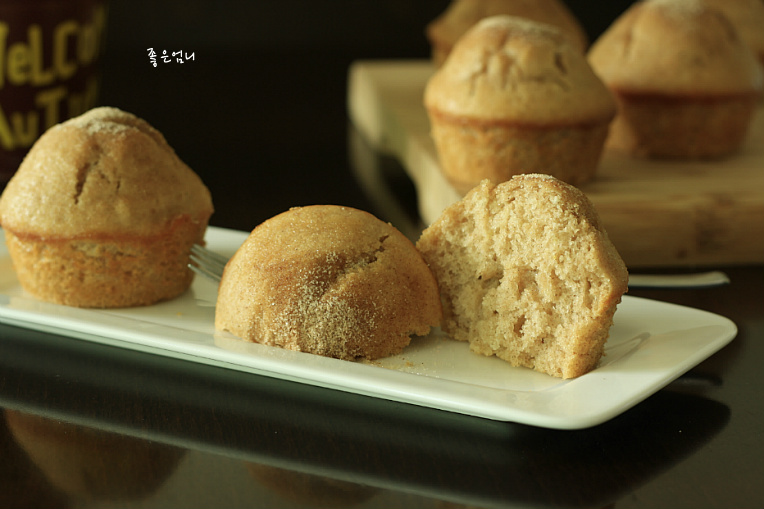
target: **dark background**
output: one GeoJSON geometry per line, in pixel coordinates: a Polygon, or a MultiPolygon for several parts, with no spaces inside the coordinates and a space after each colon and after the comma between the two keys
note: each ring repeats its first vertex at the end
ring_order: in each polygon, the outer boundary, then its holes
{"type": "MultiPolygon", "coordinates": [[[[424,34],[425,25],[447,8],[448,0],[396,0],[374,1],[332,0],[288,0],[284,1],[212,0],[112,0],[109,5],[109,19],[100,104],[118,107],[141,116],[163,132],[175,151],[209,184],[217,210],[210,223],[248,231],[263,220],[290,207],[318,203],[347,205],[368,210],[373,208],[361,190],[347,192],[356,185],[348,168],[347,141],[349,125],[345,106],[348,65],[355,60],[429,58],[430,48],[424,34]],[[186,62],[151,65],[147,50],[193,53],[195,58],[186,62]],[[260,202],[255,214],[248,205],[254,200],[260,202]]],[[[592,2],[581,0],[567,3],[594,40],[630,2],[592,2]]]]}

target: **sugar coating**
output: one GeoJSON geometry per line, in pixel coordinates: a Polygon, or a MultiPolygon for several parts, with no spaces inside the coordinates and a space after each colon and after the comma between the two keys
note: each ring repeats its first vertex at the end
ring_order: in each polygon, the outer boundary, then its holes
{"type": "Polygon", "coordinates": [[[215,322],[216,327],[246,340],[293,350],[349,360],[360,358],[374,359],[398,353],[411,341],[411,335],[424,335],[440,322],[441,308],[437,285],[433,275],[412,243],[395,228],[365,212],[347,207],[324,205],[294,208],[264,222],[255,229],[226,266],[218,293],[215,322]]]}
{"type": "Polygon", "coordinates": [[[51,128],[38,139],[7,186],[0,200],[0,218],[4,227],[17,233],[45,238],[67,238],[100,235],[158,235],[173,221],[186,216],[206,222],[213,210],[211,195],[199,176],[179,158],[160,132],[138,117],[113,107],[100,107],[51,128]]]}

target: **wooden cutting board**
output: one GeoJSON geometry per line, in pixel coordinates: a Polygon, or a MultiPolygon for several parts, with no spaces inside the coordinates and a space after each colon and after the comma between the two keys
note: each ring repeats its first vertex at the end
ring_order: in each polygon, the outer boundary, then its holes
{"type": "MultiPolygon", "coordinates": [[[[764,105],[760,105],[746,141],[740,152],[728,158],[714,161],[649,161],[607,151],[603,155],[596,179],[580,187],[594,203],[609,235],[629,267],[691,267],[764,263],[764,105]]],[[[352,122],[374,147],[399,159],[417,188],[420,215],[427,225],[437,218],[443,209],[460,198],[441,173],[435,148],[429,134],[429,120],[422,104],[424,87],[433,70],[428,61],[358,61],[349,70],[348,108],[352,122]]]]}

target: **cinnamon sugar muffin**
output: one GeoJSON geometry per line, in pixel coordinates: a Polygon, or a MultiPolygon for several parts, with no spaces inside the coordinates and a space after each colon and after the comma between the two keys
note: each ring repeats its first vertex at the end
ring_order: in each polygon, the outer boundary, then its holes
{"type": "Polygon", "coordinates": [[[101,107],[51,128],[36,142],[0,197],[0,220],[18,279],[24,290],[41,300],[78,307],[108,308],[147,305],[178,296],[190,286],[194,274],[187,267],[190,246],[202,240],[213,208],[209,191],[196,174],[179,159],[160,132],[138,117],[115,108],[101,107]]]}
{"type": "Polygon", "coordinates": [[[551,26],[511,16],[496,16],[482,20],[461,38],[446,62],[428,81],[424,99],[441,167],[446,177],[457,190],[464,193],[485,178],[497,184],[521,173],[546,173],[572,184],[580,184],[592,178],[596,171],[610,122],[617,111],[614,98],[602,82],[593,72],[582,53],[572,46],[560,32],[551,26]]]}
{"type": "Polygon", "coordinates": [[[752,51],[726,16],[702,0],[646,0],[634,4],[615,21],[592,46],[588,57],[592,66],[617,97],[619,112],[612,126],[606,146],[637,156],[675,158],[710,158],[724,156],[737,150],[744,141],[762,89],[762,69],[752,51]]]}
{"type": "Polygon", "coordinates": [[[254,229],[226,266],[219,288],[214,326],[247,341],[346,360],[361,358],[374,359],[399,353],[409,344],[411,335],[425,335],[441,321],[441,306],[436,281],[414,245],[394,227],[365,212],[348,207],[319,205],[291,209],[264,222],[254,229]]]}
{"type": "Polygon", "coordinates": [[[427,25],[426,34],[432,48],[432,58],[437,67],[442,65],[458,39],[472,27],[484,18],[500,15],[511,15],[551,25],[557,28],[568,37],[572,44],[583,53],[588,46],[588,37],[577,19],[564,3],[558,0],[453,0],[442,14],[427,25]]]}
{"type": "Polygon", "coordinates": [[[435,274],[440,286],[444,308],[443,330],[456,340],[468,341],[474,353],[502,358],[514,366],[522,366],[562,378],[578,377],[594,368],[602,356],[617,305],[627,288],[628,277],[625,265],[603,229],[591,202],[577,189],[550,176],[529,174],[517,176],[499,185],[484,181],[461,200],[451,206],[421,235],[417,247],[435,274]]]}

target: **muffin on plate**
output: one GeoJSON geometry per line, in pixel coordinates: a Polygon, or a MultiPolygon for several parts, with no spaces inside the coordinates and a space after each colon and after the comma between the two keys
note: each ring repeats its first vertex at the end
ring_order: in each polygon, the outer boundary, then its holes
{"type": "Polygon", "coordinates": [[[432,49],[432,58],[436,66],[442,65],[459,38],[482,19],[499,15],[509,15],[549,24],[556,27],[569,38],[570,42],[583,53],[587,49],[589,41],[586,33],[578,20],[563,2],[556,0],[453,0],[442,14],[428,24],[426,28],[426,34],[432,49]]]}
{"type": "Polygon", "coordinates": [[[488,356],[497,356],[514,366],[525,367],[562,378],[578,377],[595,368],[602,356],[617,305],[627,288],[628,278],[626,267],[602,226],[594,206],[581,191],[548,175],[529,174],[517,176],[497,186],[485,180],[461,200],[447,208],[437,220],[422,233],[416,245],[438,279],[444,307],[443,330],[456,340],[468,341],[473,352],[488,356]]]}
{"type": "Polygon", "coordinates": [[[186,291],[192,282],[193,274],[187,266],[191,245],[202,242],[213,208],[210,193],[197,174],[181,161],[160,132],[138,117],[115,108],[100,107],[53,127],[44,133],[34,145],[0,197],[0,220],[16,274],[23,289],[40,300],[77,307],[102,308],[141,306],[176,297],[186,291]]]}
{"type": "Polygon", "coordinates": [[[611,93],[591,69],[584,56],[560,31],[549,25],[511,16],[495,16],[481,21],[461,38],[443,66],[430,79],[425,88],[424,102],[430,121],[432,134],[442,171],[452,185],[463,194],[486,178],[497,184],[521,173],[546,173],[572,184],[584,183],[595,175],[610,122],[616,113],[616,105],[611,93]]]}
{"type": "Polygon", "coordinates": [[[752,51],[726,16],[702,0],[646,0],[634,4],[617,19],[592,46],[588,56],[591,65],[617,97],[619,109],[607,142],[608,147],[637,156],[663,158],[711,158],[725,156],[737,150],[745,139],[762,90],[762,68],[752,51]]]}
{"type": "Polygon", "coordinates": [[[437,284],[433,275],[411,241],[391,225],[366,212],[328,204],[294,208],[267,220],[254,229],[226,266],[219,286],[215,318],[215,327],[248,341],[345,360],[364,358],[371,360],[400,353],[411,341],[411,335],[425,335],[441,321],[441,306],[437,284]]]}

